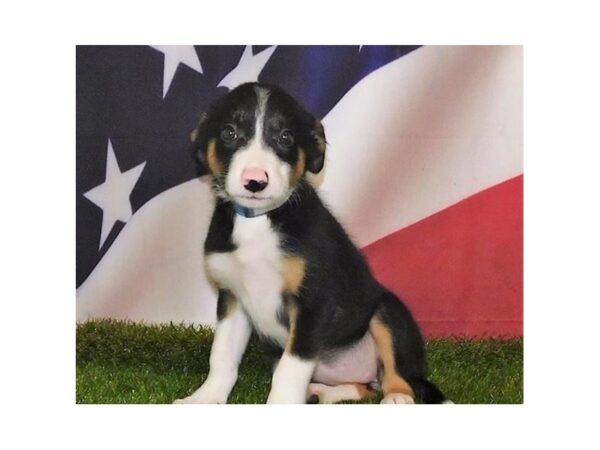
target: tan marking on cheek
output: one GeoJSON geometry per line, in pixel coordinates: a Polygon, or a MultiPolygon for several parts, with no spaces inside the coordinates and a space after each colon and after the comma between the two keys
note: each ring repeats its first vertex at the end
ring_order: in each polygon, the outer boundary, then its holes
{"type": "Polygon", "coordinates": [[[297,161],[294,166],[291,172],[290,186],[295,186],[300,180],[304,174],[306,167],[306,153],[304,149],[300,148],[298,150],[298,156],[297,161]]]}
{"type": "Polygon", "coordinates": [[[208,144],[207,149],[207,160],[210,171],[215,175],[220,175],[223,171],[222,165],[218,159],[217,154],[216,141],[215,139],[211,139],[208,144]]]}
{"type": "Polygon", "coordinates": [[[283,280],[283,292],[288,293],[297,294],[304,278],[306,269],[306,262],[303,258],[296,256],[284,258],[282,263],[281,272],[283,280]]]}
{"type": "Polygon", "coordinates": [[[375,341],[380,358],[383,364],[383,368],[382,389],[385,395],[392,393],[401,393],[409,395],[414,399],[415,395],[409,384],[404,380],[397,371],[395,361],[392,337],[391,333],[388,328],[375,317],[370,321],[370,331],[375,341]]]}

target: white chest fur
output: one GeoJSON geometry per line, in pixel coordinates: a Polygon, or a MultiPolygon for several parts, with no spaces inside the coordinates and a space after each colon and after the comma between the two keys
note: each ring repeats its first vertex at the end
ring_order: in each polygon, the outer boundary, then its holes
{"type": "Polygon", "coordinates": [[[236,215],[233,229],[232,238],[237,247],[234,252],[210,254],[207,258],[207,268],[210,274],[219,285],[231,291],[239,301],[259,332],[273,339],[284,346],[287,338],[287,329],[277,321],[277,313],[281,305],[281,293],[283,282],[281,267],[283,256],[279,246],[279,238],[277,234],[272,228],[269,220],[266,215],[252,218],[247,218],[236,215]]]}

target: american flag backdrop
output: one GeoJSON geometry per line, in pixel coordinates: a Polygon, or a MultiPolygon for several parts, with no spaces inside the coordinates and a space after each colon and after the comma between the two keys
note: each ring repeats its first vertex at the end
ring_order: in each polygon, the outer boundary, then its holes
{"type": "Polygon", "coordinates": [[[203,272],[203,243],[214,204],[204,173],[191,156],[189,136],[209,103],[244,81],[276,83],[296,97],[323,122],[328,143],[325,171],[313,179],[326,203],[367,256],[378,280],[404,298],[428,336],[522,336],[523,288],[522,47],[509,46],[188,46],[78,46],[76,50],[76,242],[77,320],[113,318],[159,322],[189,322],[212,325],[216,318],[216,298],[203,272]]]}

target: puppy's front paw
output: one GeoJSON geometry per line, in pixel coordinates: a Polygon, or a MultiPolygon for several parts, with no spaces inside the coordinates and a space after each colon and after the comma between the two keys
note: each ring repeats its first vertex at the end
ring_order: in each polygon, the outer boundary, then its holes
{"type": "Polygon", "coordinates": [[[174,404],[223,404],[227,402],[227,396],[220,392],[213,390],[209,389],[205,389],[202,387],[191,395],[187,397],[173,401],[174,404]]]}
{"type": "Polygon", "coordinates": [[[297,392],[291,391],[280,390],[274,391],[272,389],[267,400],[267,404],[302,404],[306,403],[306,399],[304,395],[299,395],[297,392]]]}
{"type": "Polygon", "coordinates": [[[413,398],[409,395],[401,393],[391,393],[386,395],[381,402],[381,404],[414,404],[415,402],[413,398]]]}

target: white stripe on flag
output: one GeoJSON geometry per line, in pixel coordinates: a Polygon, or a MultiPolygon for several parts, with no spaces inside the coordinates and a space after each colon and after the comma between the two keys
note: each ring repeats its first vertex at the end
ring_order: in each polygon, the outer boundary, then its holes
{"type": "Polygon", "coordinates": [[[326,169],[321,192],[358,244],[364,246],[430,215],[484,189],[522,173],[522,48],[514,46],[453,46],[449,47],[423,47],[377,70],[358,83],[323,120],[329,144],[326,169]]]}

